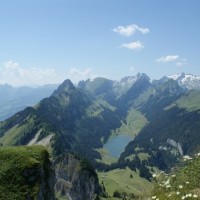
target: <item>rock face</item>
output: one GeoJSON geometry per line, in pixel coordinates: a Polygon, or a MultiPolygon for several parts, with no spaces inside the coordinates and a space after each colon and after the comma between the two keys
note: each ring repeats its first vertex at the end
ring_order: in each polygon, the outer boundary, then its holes
{"type": "Polygon", "coordinates": [[[180,143],[178,142],[179,143],[175,143],[177,142],[171,139],[169,139],[168,138],[167,143],[176,148],[177,148],[178,152],[179,150],[180,155],[183,155],[183,150],[180,143]]]}
{"type": "Polygon", "coordinates": [[[42,147],[38,146],[33,147],[11,147],[1,148],[0,151],[0,200],[16,200],[20,199],[29,200],[55,200],[55,194],[54,190],[55,180],[55,174],[50,161],[48,152],[42,147]]]}
{"type": "Polygon", "coordinates": [[[101,188],[99,185],[97,175],[93,168],[92,168],[88,162],[74,155],[68,154],[65,155],[55,160],[54,165],[55,163],[56,181],[55,190],[59,197],[59,198],[63,199],[76,200],[94,200],[98,198],[97,196],[101,193],[101,188]]]}

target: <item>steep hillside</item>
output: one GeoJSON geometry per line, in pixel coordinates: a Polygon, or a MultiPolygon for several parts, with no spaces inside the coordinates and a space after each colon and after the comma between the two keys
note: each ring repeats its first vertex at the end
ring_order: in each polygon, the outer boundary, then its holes
{"type": "Polygon", "coordinates": [[[120,126],[120,120],[115,114],[115,108],[106,102],[101,100],[92,99],[83,92],[75,87],[69,80],[65,80],[50,97],[42,100],[39,104],[34,107],[30,107],[18,113],[4,122],[0,123],[0,141],[2,145],[21,145],[42,144],[48,147],[54,154],[58,155],[70,150],[74,151],[90,159],[94,159],[94,157],[101,157],[94,149],[102,146],[101,138],[107,138],[110,134],[110,130],[116,127],[120,126]],[[106,122],[112,119],[109,124],[106,122]]]}
{"type": "Polygon", "coordinates": [[[42,99],[50,96],[57,87],[57,85],[46,85],[36,88],[26,87],[22,87],[16,88],[9,85],[0,85],[0,95],[1,99],[0,104],[0,121],[2,121],[10,117],[16,113],[29,106],[32,106],[39,102],[42,99]]]}
{"type": "Polygon", "coordinates": [[[98,178],[96,172],[88,161],[75,155],[70,154],[66,154],[55,159],[54,163],[56,176],[56,181],[55,190],[57,195],[59,199],[86,200],[94,200],[98,198],[98,195],[103,195],[103,192],[98,182],[98,178]]]}
{"type": "Polygon", "coordinates": [[[8,147],[0,148],[0,199],[3,200],[29,199],[46,200],[55,200],[54,186],[55,182],[55,175],[50,162],[48,152],[42,147],[39,146],[35,147],[8,147]]]}
{"type": "Polygon", "coordinates": [[[199,152],[194,158],[187,156],[184,157],[184,161],[182,161],[181,165],[171,171],[170,174],[166,174],[163,172],[157,173],[159,174],[154,174],[154,180],[155,186],[152,195],[152,199],[158,199],[163,200],[167,199],[171,200],[192,199],[200,199],[200,186],[199,182],[200,174],[200,163],[199,152]]]}
{"type": "Polygon", "coordinates": [[[151,97],[144,105],[141,109],[143,113],[148,117],[149,123],[144,127],[133,141],[129,143],[121,157],[122,158],[126,158],[133,154],[136,155],[140,153],[146,153],[150,156],[147,160],[148,165],[154,165],[161,169],[169,168],[174,165],[179,157],[185,154],[193,154],[199,150],[200,130],[200,120],[199,103],[194,97],[198,97],[200,93],[196,91],[186,92],[180,89],[174,81],[169,81],[160,85],[160,89],[155,92],[151,97]]]}
{"type": "Polygon", "coordinates": [[[176,106],[180,108],[183,108],[187,110],[188,111],[192,111],[199,110],[200,108],[200,94],[199,90],[190,90],[184,94],[181,98],[174,102],[168,107],[166,109],[176,106]]]}

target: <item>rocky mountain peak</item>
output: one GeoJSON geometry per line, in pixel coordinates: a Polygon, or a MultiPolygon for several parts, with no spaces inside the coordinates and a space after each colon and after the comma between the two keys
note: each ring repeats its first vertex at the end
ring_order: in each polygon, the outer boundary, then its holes
{"type": "Polygon", "coordinates": [[[56,96],[64,92],[70,93],[76,89],[76,88],[73,84],[68,78],[67,80],[66,80],[60,85],[59,86],[53,93],[52,96],[56,96]]]}
{"type": "Polygon", "coordinates": [[[191,74],[179,73],[181,74],[170,75],[172,76],[167,76],[167,77],[176,81],[177,81],[180,86],[188,89],[196,89],[200,90],[200,76],[195,75],[191,74]]]}
{"type": "Polygon", "coordinates": [[[123,78],[120,80],[120,84],[131,85],[132,85],[137,81],[141,79],[145,79],[149,81],[151,79],[144,73],[139,73],[134,76],[127,76],[123,78]]]}
{"type": "Polygon", "coordinates": [[[177,95],[183,92],[183,89],[178,85],[180,84],[176,83],[178,82],[172,79],[170,79],[167,81],[159,87],[159,91],[160,90],[165,93],[173,95],[177,95]]]}
{"type": "Polygon", "coordinates": [[[144,73],[139,73],[135,76],[139,79],[145,79],[149,81],[151,79],[144,73]]]}

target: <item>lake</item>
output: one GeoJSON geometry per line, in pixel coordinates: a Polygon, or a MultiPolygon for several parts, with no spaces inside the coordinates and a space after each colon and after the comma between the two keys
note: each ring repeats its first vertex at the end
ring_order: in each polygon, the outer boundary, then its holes
{"type": "Polygon", "coordinates": [[[109,138],[107,142],[105,143],[103,147],[107,150],[108,150],[111,156],[117,158],[119,158],[121,153],[122,153],[127,145],[132,139],[132,137],[125,135],[119,135],[117,136],[116,136],[109,138]]]}

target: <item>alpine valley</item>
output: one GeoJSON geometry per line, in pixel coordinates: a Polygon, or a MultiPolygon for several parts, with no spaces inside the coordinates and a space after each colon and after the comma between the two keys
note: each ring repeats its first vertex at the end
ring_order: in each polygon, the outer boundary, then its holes
{"type": "MultiPolygon", "coordinates": [[[[49,154],[51,162],[44,161],[48,164],[41,165],[48,169],[48,179],[52,180],[50,186],[55,182],[55,194],[51,195],[53,199],[87,200],[94,199],[149,199],[153,190],[152,175],[161,171],[168,173],[171,169],[179,164],[184,156],[188,155],[192,156],[199,152],[200,148],[200,77],[183,73],[172,76],[166,76],[159,80],[150,81],[149,77],[142,73],[135,76],[125,77],[119,81],[115,81],[100,77],[93,80],[80,81],[76,87],[70,80],[66,80],[48,97],[43,99],[32,107],[28,107],[5,120],[0,123],[0,139],[1,151],[6,154],[6,148],[13,155],[12,148],[6,146],[29,146],[27,152],[33,147],[38,154],[49,154]],[[38,145],[44,146],[48,153],[41,147],[34,147],[38,145]]],[[[39,186],[37,199],[49,199],[40,195],[44,193],[48,196],[48,191],[42,192],[43,186],[39,186]]],[[[32,171],[26,173],[34,173],[33,166],[31,166],[32,171]]],[[[42,177],[40,170],[35,171],[42,177]]],[[[0,167],[0,178],[3,173],[0,167]]],[[[27,150],[19,149],[19,153],[27,150]]]]}

